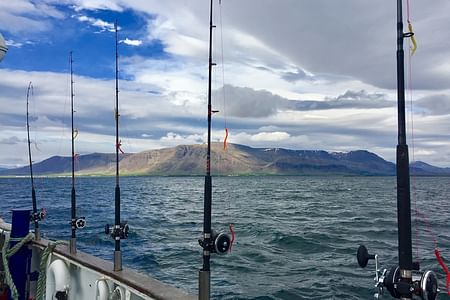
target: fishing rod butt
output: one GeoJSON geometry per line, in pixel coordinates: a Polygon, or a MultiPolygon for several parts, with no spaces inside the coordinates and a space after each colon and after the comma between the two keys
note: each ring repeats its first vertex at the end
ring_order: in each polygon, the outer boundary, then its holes
{"type": "Polygon", "coordinates": [[[121,271],[122,269],[122,253],[119,249],[118,251],[114,251],[114,271],[121,271]]]}
{"type": "Polygon", "coordinates": [[[198,299],[201,300],[209,300],[210,298],[210,271],[200,270],[199,273],[199,295],[198,299]]]}
{"type": "Polygon", "coordinates": [[[76,242],[76,238],[71,238],[69,242],[69,246],[70,254],[76,254],[77,252],[76,242]]]}
{"type": "Polygon", "coordinates": [[[41,234],[39,226],[37,229],[36,227],[34,232],[35,236],[35,240],[37,241],[41,240],[41,234]]]}

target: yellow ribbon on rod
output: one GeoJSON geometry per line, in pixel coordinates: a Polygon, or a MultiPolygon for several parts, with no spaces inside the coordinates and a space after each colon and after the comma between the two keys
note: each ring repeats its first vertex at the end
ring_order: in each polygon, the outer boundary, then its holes
{"type": "Polygon", "coordinates": [[[413,30],[413,28],[411,22],[408,21],[408,27],[409,33],[413,34],[410,37],[411,41],[413,46],[411,50],[411,56],[414,55],[415,52],[417,48],[417,44],[413,30]]]}

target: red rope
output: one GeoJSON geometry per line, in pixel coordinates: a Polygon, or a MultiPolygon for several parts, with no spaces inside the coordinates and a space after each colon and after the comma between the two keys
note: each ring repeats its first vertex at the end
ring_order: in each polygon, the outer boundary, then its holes
{"type": "Polygon", "coordinates": [[[443,270],[446,274],[446,286],[447,294],[450,295],[450,273],[447,267],[440,254],[440,252],[438,248],[436,246],[435,251],[435,255],[439,263],[443,269],[443,270]]]}
{"type": "Polygon", "coordinates": [[[119,142],[116,146],[119,151],[123,154],[124,154],[124,152],[121,148],[122,144],[120,139],[119,142]]]}
{"type": "Polygon", "coordinates": [[[225,137],[223,143],[223,149],[226,150],[227,148],[228,131],[228,128],[225,128],[225,137]]]}
{"type": "Polygon", "coordinates": [[[234,239],[235,241],[235,236],[232,226],[231,222],[229,225],[229,227],[231,235],[231,239],[229,251],[230,253],[233,245],[234,239]]]}

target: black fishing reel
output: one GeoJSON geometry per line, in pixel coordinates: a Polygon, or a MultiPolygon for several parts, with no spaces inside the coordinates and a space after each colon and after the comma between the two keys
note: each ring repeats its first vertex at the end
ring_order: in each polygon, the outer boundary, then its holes
{"type": "Polygon", "coordinates": [[[436,274],[432,271],[419,272],[420,268],[419,263],[413,263],[412,278],[412,283],[402,282],[400,279],[400,268],[397,266],[392,267],[389,272],[385,269],[381,270],[379,266],[378,255],[369,254],[367,249],[363,244],[358,248],[357,255],[358,264],[361,268],[365,268],[371,259],[375,260],[375,285],[378,289],[378,292],[374,296],[375,299],[381,299],[384,293],[384,290],[387,289],[393,298],[400,299],[401,295],[410,294],[416,298],[426,300],[433,300],[437,299],[438,291],[438,283],[436,274]]]}
{"type": "Polygon", "coordinates": [[[71,225],[73,229],[81,229],[85,227],[86,226],[86,222],[85,217],[78,217],[80,218],[72,219],[71,221],[71,225]]]}
{"type": "Polygon", "coordinates": [[[40,211],[34,212],[30,214],[30,222],[38,222],[44,220],[47,214],[47,212],[45,208],[42,208],[40,211]]]}
{"type": "Polygon", "coordinates": [[[117,238],[121,239],[125,239],[128,237],[129,231],[129,226],[126,220],[119,225],[115,225],[111,226],[108,224],[106,224],[104,230],[105,234],[110,235],[113,239],[117,239],[117,238]]]}
{"type": "Polygon", "coordinates": [[[204,239],[200,239],[198,240],[201,247],[206,251],[208,251],[212,253],[216,253],[220,255],[222,255],[226,254],[230,251],[232,243],[231,237],[226,233],[218,233],[213,230],[212,231],[212,232],[209,238],[208,238],[207,234],[205,234],[204,239]]]}

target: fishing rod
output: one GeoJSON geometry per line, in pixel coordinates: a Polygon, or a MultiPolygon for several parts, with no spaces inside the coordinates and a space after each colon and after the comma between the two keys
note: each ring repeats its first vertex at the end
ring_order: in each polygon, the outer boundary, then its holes
{"type": "Polygon", "coordinates": [[[207,142],[206,171],[204,189],[204,209],[203,232],[203,238],[198,241],[203,250],[203,266],[199,273],[199,300],[210,300],[210,253],[226,254],[229,250],[231,245],[231,237],[226,233],[218,233],[213,230],[211,226],[212,204],[212,188],[211,165],[211,133],[212,113],[217,111],[212,111],[211,98],[212,68],[215,64],[212,59],[212,46],[213,30],[216,26],[213,23],[213,0],[210,0],[210,15],[209,38],[209,54],[208,77],[208,119],[207,142]]]}
{"type": "Polygon", "coordinates": [[[121,222],[120,209],[120,185],[119,162],[119,154],[121,143],[119,139],[119,98],[118,75],[119,74],[118,67],[118,32],[117,19],[115,25],[115,115],[116,137],[116,173],[115,177],[116,181],[115,192],[115,224],[113,228],[110,228],[109,224],[106,224],[105,229],[105,233],[110,235],[115,240],[114,263],[114,271],[122,271],[122,266],[121,239],[126,239],[128,236],[129,228],[127,222],[121,222]]]}
{"type": "Polygon", "coordinates": [[[74,145],[75,139],[77,135],[74,126],[74,92],[73,69],[73,53],[71,50],[70,55],[70,71],[71,93],[71,155],[72,173],[71,180],[72,184],[71,193],[71,236],[69,248],[71,254],[76,254],[77,251],[76,246],[76,230],[79,229],[84,228],[86,224],[84,217],[77,218],[76,213],[76,202],[75,179],[75,149],[74,145]]]}
{"type": "Polygon", "coordinates": [[[30,175],[32,191],[32,213],[30,217],[30,222],[34,222],[35,234],[35,239],[40,241],[41,236],[40,232],[39,221],[43,220],[46,214],[44,209],[38,212],[37,207],[36,195],[34,179],[33,173],[33,169],[31,149],[30,131],[29,118],[29,100],[30,94],[33,95],[33,86],[31,80],[28,85],[27,94],[26,116],[27,128],[27,135],[28,149],[29,163],[30,175]]]}
{"type": "Polygon", "coordinates": [[[357,257],[359,265],[364,268],[371,259],[375,259],[375,280],[378,291],[375,295],[375,299],[379,299],[383,296],[384,289],[387,289],[393,298],[402,299],[413,299],[413,297],[419,297],[425,300],[433,300],[437,298],[438,290],[438,284],[436,274],[432,271],[420,271],[420,266],[418,262],[413,262],[412,255],[411,214],[410,187],[409,160],[408,147],[406,140],[405,99],[404,56],[403,44],[405,38],[410,38],[415,34],[412,32],[403,32],[402,0],[397,0],[397,50],[396,54],[397,64],[397,86],[398,108],[398,142],[396,150],[397,201],[398,241],[398,252],[399,262],[398,266],[394,266],[388,271],[379,267],[378,255],[369,254],[366,247],[362,245],[358,248],[357,257]]]}

